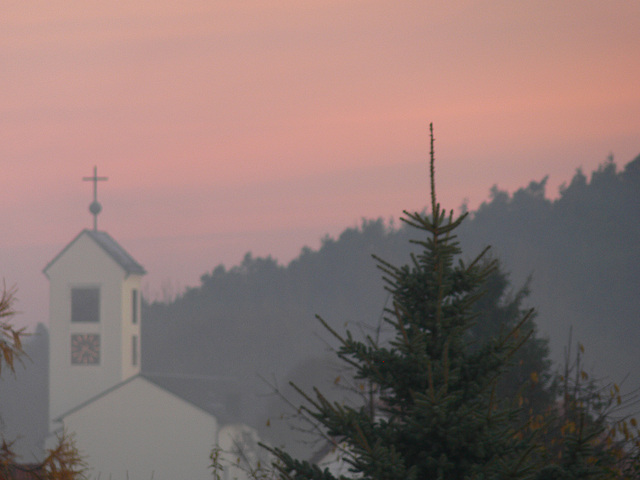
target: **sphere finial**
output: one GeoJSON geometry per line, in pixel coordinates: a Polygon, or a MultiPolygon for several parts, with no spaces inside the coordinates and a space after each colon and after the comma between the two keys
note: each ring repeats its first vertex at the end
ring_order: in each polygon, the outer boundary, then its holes
{"type": "Polygon", "coordinates": [[[94,216],[94,230],[97,230],[97,215],[101,212],[102,208],[101,204],[97,200],[97,181],[104,181],[108,180],[108,177],[97,177],[97,166],[94,166],[94,173],[93,177],[83,177],[83,181],[93,181],[94,185],[93,194],[93,202],[90,204],[89,209],[90,213],[94,216]]]}
{"type": "Polygon", "coordinates": [[[102,208],[101,204],[99,202],[95,201],[91,203],[89,207],[90,212],[94,215],[98,215],[101,212],[102,208]]]}

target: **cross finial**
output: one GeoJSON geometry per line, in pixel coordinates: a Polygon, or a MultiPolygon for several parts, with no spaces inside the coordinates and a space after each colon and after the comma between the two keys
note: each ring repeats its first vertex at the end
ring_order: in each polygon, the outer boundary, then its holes
{"type": "Polygon", "coordinates": [[[83,177],[83,181],[93,181],[94,186],[93,191],[93,201],[89,207],[90,212],[94,215],[94,230],[97,230],[97,215],[101,212],[102,208],[100,204],[97,200],[97,185],[98,181],[104,181],[108,180],[108,177],[97,177],[97,166],[94,166],[94,173],[93,177],[83,177]]]}

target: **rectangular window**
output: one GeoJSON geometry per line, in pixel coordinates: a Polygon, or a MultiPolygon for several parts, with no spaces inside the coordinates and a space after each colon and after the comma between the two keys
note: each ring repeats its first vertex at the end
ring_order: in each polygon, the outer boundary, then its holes
{"type": "Polygon", "coordinates": [[[71,322],[100,322],[100,289],[96,287],[83,287],[81,288],[73,288],[71,292],[71,322]]]}
{"type": "Polygon", "coordinates": [[[133,366],[137,366],[138,362],[138,340],[136,335],[132,336],[132,364],[133,366]]]}
{"type": "Polygon", "coordinates": [[[138,302],[138,290],[133,288],[132,293],[132,323],[135,324],[138,322],[138,309],[139,311],[138,302]]]}

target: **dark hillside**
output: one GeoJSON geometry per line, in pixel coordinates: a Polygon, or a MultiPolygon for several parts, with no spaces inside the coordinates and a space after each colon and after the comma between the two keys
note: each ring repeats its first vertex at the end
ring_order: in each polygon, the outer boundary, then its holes
{"type": "Polygon", "coordinates": [[[248,253],[241,264],[228,270],[220,265],[201,277],[201,287],[189,289],[171,304],[154,303],[145,307],[143,329],[144,354],[143,369],[154,372],[195,373],[215,376],[227,385],[233,384],[234,392],[228,392],[227,398],[243,398],[240,418],[247,420],[265,403],[255,393],[269,390],[257,376],[283,379],[299,363],[310,357],[324,355],[325,346],[315,333],[321,330],[313,315],[320,314],[334,325],[370,323],[380,317],[386,298],[379,275],[371,258],[373,251],[393,260],[406,249],[406,243],[392,230],[379,221],[364,221],[360,229],[346,229],[338,239],[325,238],[318,252],[304,248],[299,256],[286,267],[279,265],[271,258],[254,258],[248,253]]]}
{"type": "Polygon", "coordinates": [[[490,201],[484,203],[463,226],[461,236],[464,250],[472,250],[490,243],[517,285],[532,275],[531,302],[539,310],[538,325],[550,338],[554,358],[559,361],[572,325],[574,337],[586,345],[588,361],[598,373],[619,379],[630,373],[629,386],[640,384],[640,374],[636,373],[640,358],[640,351],[635,344],[640,334],[640,155],[619,173],[611,158],[591,174],[590,181],[579,169],[568,185],[561,190],[559,198],[552,202],[544,197],[545,180],[534,182],[510,196],[494,187],[490,201]]]}
{"type": "MultiPolygon", "coordinates": [[[[262,424],[267,416],[279,413],[272,401],[269,414],[264,411],[268,389],[258,375],[282,384],[292,374],[304,379],[302,364],[317,366],[311,359],[324,357],[327,337],[313,317],[318,313],[333,326],[370,333],[379,322],[387,297],[371,256],[372,252],[396,265],[408,262],[408,241],[414,233],[403,227],[393,228],[378,220],[363,222],[360,228],[348,228],[337,239],[325,238],[318,252],[307,248],[286,267],[269,258],[254,258],[248,253],[241,265],[227,269],[221,265],[202,276],[201,286],[189,289],[172,303],[145,305],[143,329],[143,368],[147,371],[211,376],[211,399],[219,405],[221,418],[262,424]]],[[[587,346],[587,365],[618,380],[631,372],[627,386],[637,386],[640,382],[636,367],[640,362],[640,352],[635,345],[640,332],[640,156],[619,172],[612,161],[606,162],[588,178],[579,170],[554,202],[545,197],[545,180],[535,182],[511,195],[493,187],[490,198],[459,229],[463,250],[472,257],[486,245],[493,245],[493,255],[500,259],[505,272],[510,272],[509,284],[503,284],[500,295],[512,294],[532,276],[530,298],[519,297],[521,302],[538,307],[537,323],[542,334],[549,336],[553,359],[560,360],[572,325],[575,338],[587,346]]]]}
{"type": "MultiPolygon", "coordinates": [[[[328,337],[313,316],[318,313],[341,332],[345,324],[355,333],[376,333],[387,296],[371,256],[372,252],[396,265],[408,262],[410,229],[388,226],[381,220],[368,220],[358,228],[347,229],[336,239],[325,237],[319,250],[303,249],[299,257],[284,267],[271,258],[255,258],[248,253],[240,265],[227,269],[220,265],[202,275],[200,287],[191,288],[172,302],[143,305],[143,370],[165,377],[169,389],[197,382],[200,400],[216,406],[222,423],[241,420],[263,427],[268,417],[279,439],[287,434],[276,420],[285,409],[258,375],[282,387],[290,377],[304,387],[332,385],[341,372],[326,367],[328,337]]],[[[490,284],[491,291],[483,301],[496,304],[491,318],[482,319],[476,333],[481,336],[491,320],[508,318],[517,309],[531,304],[539,310],[536,319],[540,332],[549,336],[552,358],[560,361],[571,325],[574,338],[586,345],[586,365],[617,380],[628,374],[627,389],[640,386],[640,351],[636,344],[640,334],[640,156],[620,171],[609,160],[588,177],[579,170],[554,202],[545,197],[545,181],[535,182],[511,195],[494,187],[488,200],[463,223],[459,231],[464,252],[471,257],[489,243],[509,277],[500,274],[490,284]],[[531,275],[531,296],[517,294],[531,275]]],[[[25,344],[29,358],[25,369],[19,367],[16,378],[4,376],[0,388],[0,415],[3,435],[10,439],[19,432],[24,437],[15,445],[29,458],[40,450],[47,426],[47,331],[43,326],[25,344]]],[[[526,354],[531,360],[530,368],[540,371],[544,368],[545,342],[538,342],[526,354]]],[[[526,378],[526,371],[513,371],[512,379],[526,378]]]]}

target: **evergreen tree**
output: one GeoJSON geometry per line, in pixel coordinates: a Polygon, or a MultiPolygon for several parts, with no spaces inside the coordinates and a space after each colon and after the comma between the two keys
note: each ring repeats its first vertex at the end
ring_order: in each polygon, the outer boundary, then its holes
{"type": "MultiPolygon", "coordinates": [[[[527,341],[514,353],[510,366],[499,379],[496,391],[499,398],[511,398],[521,402],[523,407],[520,413],[520,422],[526,422],[531,416],[541,414],[553,408],[555,399],[552,365],[549,355],[548,339],[537,336],[536,315],[529,314],[527,321],[521,326],[521,330],[534,332],[527,341]]],[[[501,262],[497,261],[495,271],[487,278],[482,287],[483,295],[473,304],[472,311],[477,317],[469,332],[474,340],[479,346],[491,338],[499,335],[506,329],[512,329],[529,312],[524,306],[530,294],[529,281],[513,293],[509,290],[509,277],[502,269],[501,262]]]]}
{"type": "MultiPolygon", "coordinates": [[[[336,443],[344,447],[347,460],[356,476],[367,479],[447,479],[526,478],[532,474],[530,439],[524,429],[519,431],[515,428],[518,410],[495,395],[497,382],[506,370],[513,355],[532,333],[523,331],[533,312],[527,312],[522,319],[502,334],[478,344],[469,332],[478,316],[473,314],[473,305],[481,298],[483,284],[496,267],[496,262],[482,260],[487,250],[467,265],[459,259],[460,251],[454,232],[467,214],[454,219],[453,212],[447,214],[437,202],[435,193],[433,135],[431,130],[431,215],[405,212],[404,221],[422,234],[424,238],[414,241],[422,251],[412,256],[412,264],[398,267],[377,258],[393,302],[385,320],[393,327],[394,337],[387,345],[379,345],[371,337],[359,342],[348,330],[343,338],[322,320],[322,324],[341,341],[337,356],[353,367],[355,378],[375,392],[368,404],[358,407],[345,406],[329,402],[317,389],[313,397],[302,392],[308,402],[303,408],[336,443]]],[[[332,479],[331,473],[307,462],[294,459],[281,449],[272,449],[279,460],[277,467],[283,478],[332,479]]]]}

